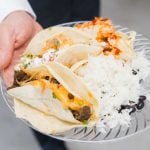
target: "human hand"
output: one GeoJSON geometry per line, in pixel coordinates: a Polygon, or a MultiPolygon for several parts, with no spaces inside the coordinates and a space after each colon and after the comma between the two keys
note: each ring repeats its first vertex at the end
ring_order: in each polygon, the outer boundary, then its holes
{"type": "Polygon", "coordinates": [[[1,72],[3,69],[3,74],[2,72],[7,87],[11,86],[13,82],[14,71],[14,66],[17,62],[18,61],[20,56],[24,51],[25,50],[27,45],[33,36],[43,28],[27,13],[23,11],[17,11],[12,13],[0,24],[0,34],[1,32],[0,41],[0,68],[1,72]]]}

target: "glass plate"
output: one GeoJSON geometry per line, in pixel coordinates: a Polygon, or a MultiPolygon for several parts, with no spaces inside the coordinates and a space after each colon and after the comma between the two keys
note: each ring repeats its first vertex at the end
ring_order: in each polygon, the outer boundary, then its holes
{"type": "MultiPolygon", "coordinates": [[[[90,128],[85,127],[83,128],[75,128],[66,132],[65,132],[60,135],[46,135],[48,136],[62,140],[66,141],[70,141],[89,142],[106,142],[113,141],[121,139],[126,138],[133,135],[138,134],[143,131],[149,128],[150,126],[150,105],[148,101],[146,101],[145,106],[143,109],[132,114],[132,118],[131,123],[129,127],[122,126],[118,126],[112,129],[108,129],[105,133],[100,132],[96,127],[90,128]]],[[[143,34],[137,34],[135,39],[134,46],[135,51],[143,51],[145,55],[146,58],[150,60],[150,40],[142,35],[143,34]]],[[[12,98],[7,94],[6,88],[2,79],[1,77],[1,79],[0,90],[2,94],[4,100],[8,106],[12,111],[14,113],[14,106],[12,98]]],[[[150,80],[147,80],[143,85],[144,88],[146,93],[150,93],[150,80]]],[[[124,28],[118,25],[116,27],[117,30],[126,33],[124,34],[128,34],[130,30],[128,28],[124,28]]],[[[78,22],[74,22],[66,23],[58,25],[59,26],[72,26],[77,23],[81,23],[85,21],[80,21],[78,22]]],[[[35,128],[28,122],[24,120],[21,120],[25,123],[30,127],[40,132],[35,128]]]]}

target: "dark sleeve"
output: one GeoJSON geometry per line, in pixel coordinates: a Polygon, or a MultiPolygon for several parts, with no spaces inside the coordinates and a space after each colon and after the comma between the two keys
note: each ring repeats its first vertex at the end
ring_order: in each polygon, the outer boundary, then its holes
{"type": "Polygon", "coordinates": [[[95,16],[98,16],[99,14],[99,10],[100,4],[99,0],[59,0],[45,0],[41,1],[33,0],[29,0],[30,3],[37,16],[37,21],[42,25],[45,27],[67,22],[81,20],[87,20],[91,19],[95,16]]]}
{"type": "Polygon", "coordinates": [[[73,20],[76,20],[74,21],[79,20],[79,21],[82,20],[90,20],[94,18],[95,16],[99,16],[100,12],[100,1],[98,0],[73,0],[72,9],[72,13],[71,15],[73,20]]]}

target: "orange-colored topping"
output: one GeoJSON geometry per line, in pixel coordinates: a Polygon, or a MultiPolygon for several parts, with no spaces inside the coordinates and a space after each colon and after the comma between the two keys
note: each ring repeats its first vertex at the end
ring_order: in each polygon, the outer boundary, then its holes
{"type": "Polygon", "coordinates": [[[30,83],[34,86],[38,86],[42,88],[41,90],[41,94],[42,92],[43,94],[46,89],[50,89],[52,90],[54,95],[55,95],[57,99],[61,101],[65,109],[66,108],[70,108],[72,110],[78,110],[84,106],[91,106],[91,104],[85,100],[78,98],[74,96],[70,93],[60,84],[52,82],[47,82],[43,79],[38,79],[40,80],[35,80],[30,83]]]}
{"type": "Polygon", "coordinates": [[[114,47],[109,44],[106,46],[105,46],[102,52],[103,54],[107,56],[111,54],[115,56],[115,58],[119,58],[117,57],[121,54],[121,50],[116,47],[114,47]]]}
{"type": "Polygon", "coordinates": [[[96,17],[91,21],[80,24],[76,24],[75,27],[80,28],[88,28],[96,25],[100,25],[107,24],[112,25],[112,24],[111,20],[110,20],[106,18],[98,17],[96,17]]]}
{"type": "Polygon", "coordinates": [[[89,28],[94,26],[97,25],[99,26],[99,30],[96,37],[96,40],[100,42],[102,41],[106,41],[107,39],[108,38],[112,36],[113,33],[114,35],[115,30],[114,26],[112,24],[111,20],[110,20],[106,18],[101,18],[95,17],[94,20],[90,21],[91,22],[86,22],[82,24],[77,24],[76,27],[79,28],[83,29],[85,28],[89,28]]]}
{"type": "Polygon", "coordinates": [[[50,48],[55,49],[57,50],[60,45],[60,44],[58,39],[55,38],[47,41],[46,40],[45,47],[43,49],[44,51],[50,49],[50,48]]]}
{"type": "Polygon", "coordinates": [[[119,55],[121,52],[122,51],[117,48],[115,48],[114,51],[114,55],[119,55]]]}
{"type": "Polygon", "coordinates": [[[112,48],[110,47],[105,47],[103,50],[103,54],[105,55],[109,55],[112,51],[112,48]]]}
{"type": "Polygon", "coordinates": [[[84,106],[88,106],[92,105],[88,102],[82,99],[78,98],[74,96],[65,89],[62,85],[54,83],[50,83],[50,88],[54,93],[57,99],[59,99],[63,104],[65,108],[70,108],[72,110],[78,110],[84,106]],[[69,95],[70,93],[70,97],[69,95]]]}
{"type": "Polygon", "coordinates": [[[73,43],[73,41],[69,38],[63,35],[64,34],[58,34],[60,35],[56,36],[53,38],[46,41],[42,49],[44,51],[46,51],[51,48],[57,50],[61,47],[62,47],[66,45],[72,45],[73,43]]]}
{"type": "Polygon", "coordinates": [[[91,22],[86,22],[82,24],[77,24],[76,27],[80,29],[95,27],[93,26],[98,25],[99,27],[96,37],[96,40],[99,42],[106,42],[107,46],[104,48],[103,53],[104,55],[108,55],[111,54],[115,56],[115,57],[119,55],[121,52],[122,51],[117,48],[117,43],[118,41],[121,37],[116,31],[111,21],[112,20],[110,20],[106,18],[101,18],[95,17],[94,20],[90,21],[91,22]],[[110,40],[114,42],[113,44],[109,42],[111,41],[110,40]]]}

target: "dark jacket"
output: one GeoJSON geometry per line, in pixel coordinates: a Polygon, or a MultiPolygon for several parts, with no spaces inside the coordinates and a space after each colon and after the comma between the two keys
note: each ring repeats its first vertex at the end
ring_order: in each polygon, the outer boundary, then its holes
{"type": "Polygon", "coordinates": [[[94,16],[98,16],[99,14],[99,8],[100,4],[99,0],[42,0],[44,1],[38,0],[29,0],[29,1],[35,12],[37,16],[37,20],[45,27],[62,23],[67,22],[73,21],[88,20],[92,19],[94,16]]]}

